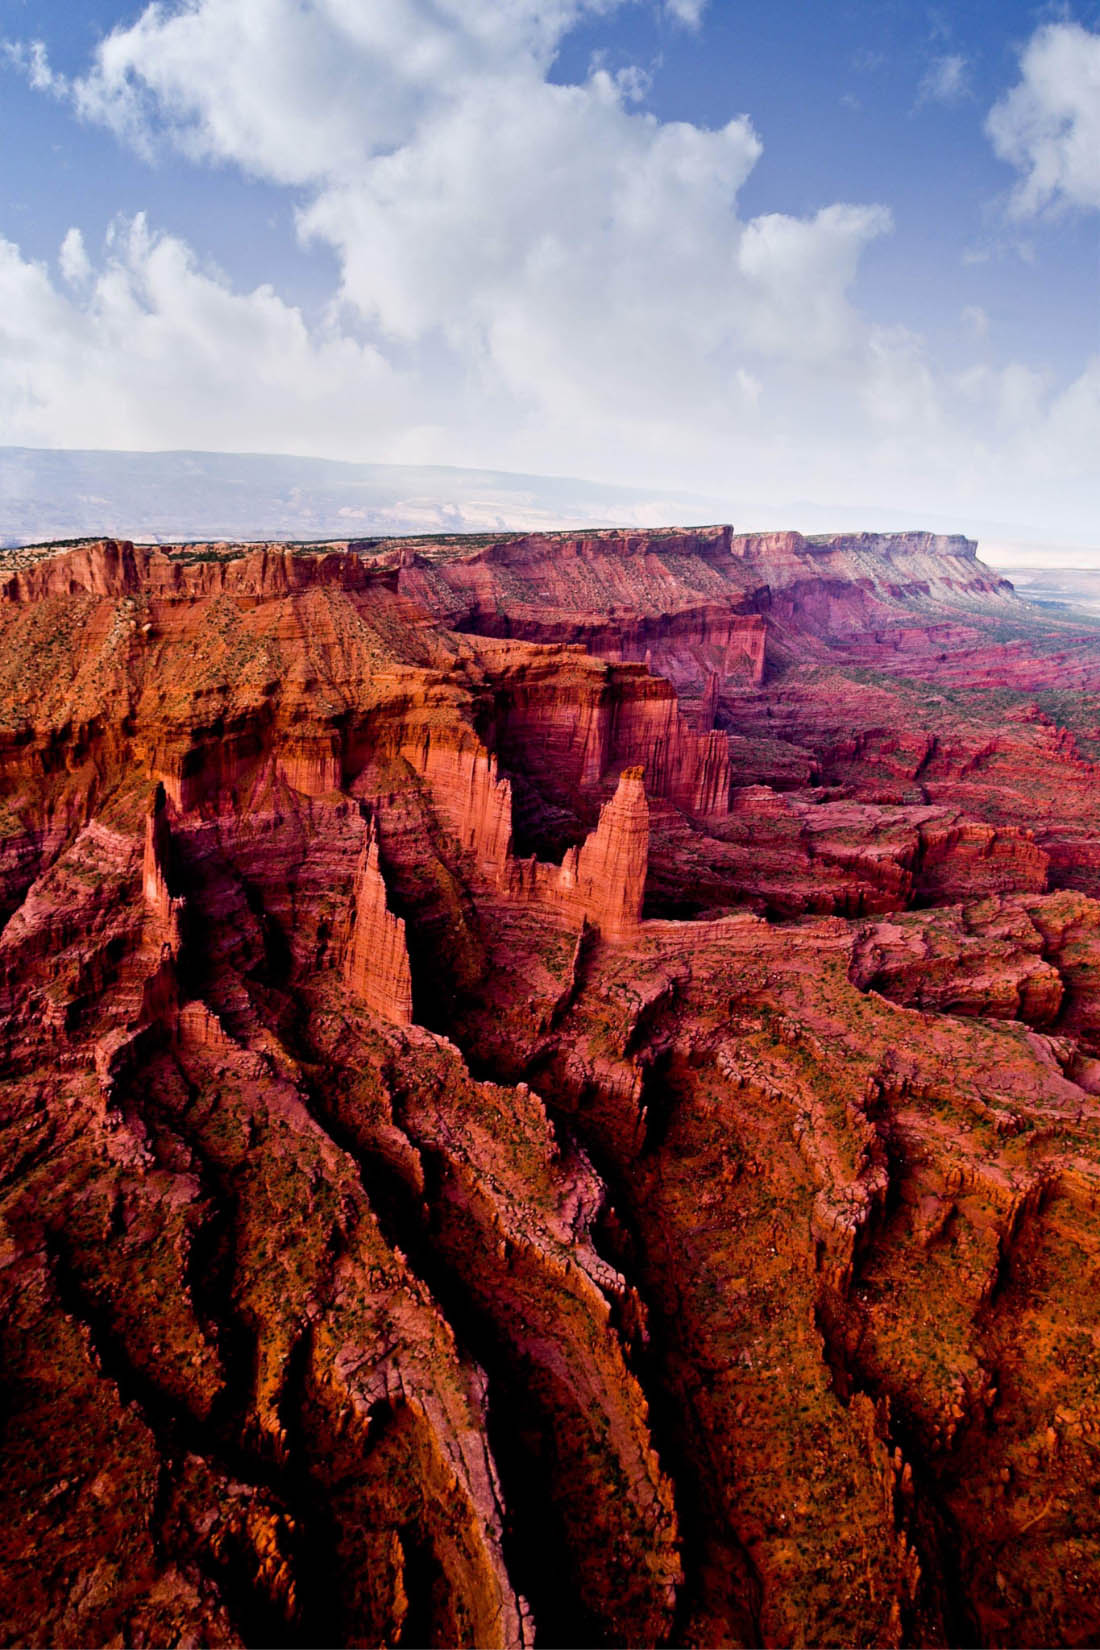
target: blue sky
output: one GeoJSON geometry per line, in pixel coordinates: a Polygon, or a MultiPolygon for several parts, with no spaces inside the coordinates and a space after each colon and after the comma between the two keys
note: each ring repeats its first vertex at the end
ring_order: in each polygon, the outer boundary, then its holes
{"type": "Polygon", "coordinates": [[[689,487],[784,514],[808,500],[986,523],[1059,541],[1100,539],[1100,5],[849,3],[611,0],[197,0],[151,7],[2,0],[0,29],[0,442],[50,446],[201,447],[584,474],[637,486],[689,487]]]}

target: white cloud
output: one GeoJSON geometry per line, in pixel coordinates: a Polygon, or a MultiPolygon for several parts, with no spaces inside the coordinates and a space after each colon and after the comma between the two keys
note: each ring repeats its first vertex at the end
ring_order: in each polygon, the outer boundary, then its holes
{"type": "MultiPolygon", "coordinates": [[[[1071,466],[1079,467],[1087,474],[1095,476],[1097,454],[1100,450],[1100,355],[1092,357],[1081,374],[1053,400],[1049,420],[1050,463],[1055,472],[1071,466]]],[[[1097,514],[1094,508],[1092,518],[1095,523],[1097,514]]]]}
{"type": "Polygon", "coordinates": [[[1016,167],[1022,175],[1013,196],[1012,207],[1018,217],[1028,216],[1051,204],[1100,209],[1100,36],[1071,21],[1047,24],[1035,31],[1020,57],[1021,81],[994,106],[987,119],[987,132],[999,157],[1016,167]]]}
{"type": "MultiPolygon", "coordinates": [[[[78,111],[148,151],[167,143],[197,160],[225,163],[301,191],[297,222],[302,241],[332,248],[341,272],[331,320],[370,340],[426,410],[400,438],[412,445],[457,440],[484,463],[523,438],[529,465],[540,445],[567,444],[557,461],[599,463],[593,448],[683,442],[694,419],[730,429],[726,401],[730,381],[760,383],[762,361],[824,364],[859,348],[860,323],[846,296],[864,246],[891,226],[884,207],[836,204],[803,219],[770,213],[746,222],[737,212],[737,195],[762,150],[744,115],[713,130],[685,122],[660,122],[638,105],[645,80],[597,68],[583,84],[555,85],[546,76],[564,34],[580,17],[613,10],[620,0],[349,0],[191,0],[185,5],[151,7],[100,43],[90,70],[66,89],[78,111]]],[[[665,11],[690,27],[703,15],[697,0],[667,0],[665,11]]]]}
{"type": "Polygon", "coordinates": [[[63,239],[59,251],[59,266],[64,279],[70,286],[81,287],[91,278],[92,268],[85,246],[81,231],[75,227],[70,227],[63,239]]]}
{"type": "MultiPolygon", "coordinates": [[[[563,35],[581,16],[614,11],[624,0],[374,0],[367,6],[360,0],[177,0],[177,5],[149,4],[134,24],[113,30],[97,47],[92,70],[66,88],[80,114],[105,124],[147,153],[166,140],[194,159],[231,160],[254,174],[287,184],[301,184],[355,169],[371,152],[403,142],[415,128],[425,106],[474,98],[479,86],[500,73],[543,76],[563,35]]],[[[66,84],[50,70],[40,43],[20,49],[34,74],[48,77],[55,90],[66,84]]]]}
{"type": "Polygon", "coordinates": [[[892,218],[887,208],[837,205],[822,209],[811,219],[797,219],[781,214],[766,214],[746,225],[737,253],[737,264],[746,281],[752,304],[746,311],[746,342],[761,352],[793,358],[826,359],[848,349],[857,340],[861,324],[845,298],[866,243],[892,229],[892,218]]]}
{"type": "Polygon", "coordinates": [[[665,9],[674,20],[690,28],[694,29],[699,28],[708,0],[665,0],[665,9]]]}
{"type": "Polygon", "coordinates": [[[0,403],[5,407],[2,440],[20,444],[135,447],[172,446],[286,448],[291,425],[309,430],[314,419],[320,441],[334,440],[343,404],[342,422],[382,423],[379,398],[401,405],[400,390],[376,353],[335,334],[310,335],[298,311],[284,304],[268,286],[237,295],[221,280],[200,270],[188,248],[176,238],[151,234],[141,217],[113,227],[100,266],[94,270],[78,232],[72,229],[63,242],[62,273],[80,289],[66,297],[51,281],[46,266],[24,260],[12,243],[0,239],[0,403]]]}
{"type": "MultiPolygon", "coordinates": [[[[937,368],[912,332],[871,323],[852,299],[865,249],[892,226],[884,205],[834,202],[804,217],[740,212],[737,197],[763,149],[748,117],[737,114],[717,128],[658,120],[646,110],[644,78],[595,68],[581,84],[553,84],[547,74],[569,26],[621,0],[272,0],[190,0],[152,7],[101,43],[88,73],[66,84],[30,49],[22,67],[46,89],[149,153],[166,144],[202,163],[229,165],[294,191],[300,240],[332,251],[340,276],[323,324],[313,326],[269,284],[241,292],[178,239],[135,219],[90,253],[75,229],[62,244],[59,282],[8,243],[0,244],[0,440],[48,445],[233,448],[568,473],[761,497],[834,499],[943,509],[981,497],[993,516],[1060,474],[1059,498],[1072,498],[1079,442],[1057,450],[1069,419],[1094,420],[1095,375],[1060,394],[1044,380],[979,369],[963,382],[937,368]],[[995,451],[983,437],[993,427],[1004,437],[995,451]]],[[[690,27],[701,6],[666,0],[665,14],[690,27]]]]}
{"type": "Polygon", "coordinates": [[[951,104],[960,102],[971,94],[969,67],[966,57],[958,54],[943,54],[930,64],[920,84],[917,100],[918,104],[933,102],[951,104]]]}
{"type": "MultiPolygon", "coordinates": [[[[79,265],[80,283],[65,290],[8,242],[0,242],[0,441],[26,445],[280,451],[398,462],[446,462],[668,485],[668,480],[727,497],[735,519],[745,497],[877,505],[919,521],[927,510],[1045,523],[1072,528],[1095,500],[1095,453],[1100,447],[1100,360],[1063,390],[1022,366],[974,367],[946,379],[929,359],[923,340],[903,328],[866,327],[850,314],[834,349],[822,356],[715,350],[712,364],[700,364],[707,337],[705,316],[696,336],[683,316],[681,343],[694,352],[678,377],[667,334],[653,346],[641,330],[636,339],[640,359],[623,378],[608,373],[602,356],[587,366],[562,343],[561,317],[537,318],[526,301],[498,320],[492,369],[479,377],[466,354],[431,340],[403,345],[394,360],[330,323],[314,330],[267,285],[242,293],[200,264],[181,240],[153,233],[142,217],[115,225],[103,249],[79,265]]],[[[789,307],[796,308],[805,268],[773,224],[751,239],[749,264],[761,270],[789,264],[789,307]]],[[[767,302],[786,314],[774,288],[767,302]]]]}
{"type": "Polygon", "coordinates": [[[14,67],[23,73],[33,89],[61,96],[66,94],[68,87],[64,77],[55,74],[50,67],[44,45],[39,40],[28,43],[5,41],[0,44],[0,51],[14,67]]]}

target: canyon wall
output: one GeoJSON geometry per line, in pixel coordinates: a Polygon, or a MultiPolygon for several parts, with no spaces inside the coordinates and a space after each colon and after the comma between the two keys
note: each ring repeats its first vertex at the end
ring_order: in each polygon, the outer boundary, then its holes
{"type": "Polygon", "coordinates": [[[354,906],[345,964],[345,979],[349,992],[374,1013],[397,1026],[413,1023],[412,985],[404,921],[388,910],[386,888],[380,867],[377,839],[373,828],[368,828],[355,883],[354,906]]]}
{"type": "Polygon", "coordinates": [[[915,534],[821,539],[702,530],[317,547],[96,545],[0,558],[0,1238],[0,1625],[12,1643],[1070,1645],[1100,1636],[1095,1300],[1100,1221],[1100,638],[1087,624],[1019,604],[962,541],[915,534]]]}
{"type": "Polygon", "coordinates": [[[589,927],[613,942],[635,938],[641,923],[648,862],[649,840],[649,814],[642,767],[624,769],[613,798],[602,807],[597,828],[579,845],[567,850],[560,866],[546,865],[533,860],[513,861],[507,868],[505,886],[510,897],[524,904],[564,913],[573,925],[589,927]]]}
{"type": "Polygon", "coordinates": [[[370,553],[399,563],[399,589],[451,626],[488,635],[580,642],[598,658],[647,662],[682,693],[702,695],[710,672],[729,685],[758,685],[764,676],[769,625],[783,633],[795,625],[803,636],[853,633],[915,604],[956,608],[976,604],[1013,605],[1011,585],[978,561],[973,540],[925,533],[806,535],[790,532],[735,535],[728,526],[670,532],[666,530],[514,535],[494,541],[456,539],[431,550],[413,541],[371,541],[370,553]]]}

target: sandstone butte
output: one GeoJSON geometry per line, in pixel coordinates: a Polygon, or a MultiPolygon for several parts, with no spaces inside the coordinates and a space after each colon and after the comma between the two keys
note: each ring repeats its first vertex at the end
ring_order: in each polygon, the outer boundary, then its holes
{"type": "Polygon", "coordinates": [[[713,530],[149,549],[109,541],[0,558],[0,1383],[0,1631],[5,1642],[51,1645],[1080,1645],[1100,1638],[1100,630],[1026,606],[957,537],[752,535],[713,530]]]}

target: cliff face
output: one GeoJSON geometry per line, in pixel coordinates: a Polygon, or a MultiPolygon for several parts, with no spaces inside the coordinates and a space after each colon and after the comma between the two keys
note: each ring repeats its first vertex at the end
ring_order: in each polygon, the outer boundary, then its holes
{"type": "Polygon", "coordinates": [[[513,535],[496,542],[458,540],[429,550],[413,541],[371,544],[372,553],[400,562],[399,589],[418,604],[460,630],[545,641],[576,641],[604,659],[646,661],[682,693],[703,694],[709,673],[731,684],[758,685],[763,679],[769,630],[780,644],[793,630],[802,640],[852,632],[899,616],[915,603],[927,609],[1012,603],[1011,585],[977,561],[975,543],[961,537],[915,533],[805,536],[794,532],[736,535],[727,527],[674,532],[513,535]]]}
{"type": "Polygon", "coordinates": [[[624,939],[635,935],[641,922],[649,843],[649,815],[644,786],[644,772],[639,766],[624,771],[613,799],[602,808],[597,830],[586,840],[576,857],[576,878],[579,897],[584,903],[586,916],[610,939],[624,939]]]}
{"type": "Polygon", "coordinates": [[[369,830],[356,876],[352,923],[345,964],[345,980],[349,993],[380,1017],[396,1025],[411,1025],[413,1014],[411,973],[405,938],[405,922],[387,909],[386,889],[380,867],[377,837],[369,830]]]}
{"type": "Polygon", "coordinates": [[[562,913],[583,932],[588,925],[609,941],[623,941],[636,937],[641,924],[649,856],[649,810],[641,766],[624,770],[612,800],[602,806],[597,827],[580,846],[568,848],[559,867],[531,859],[508,864],[505,885],[509,898],[522,906],[562,913]]]}
{"type": "Polygon", "coordinates": [[[1088,628],[1027,610],[957,541],[918,535],[817,539],[704,530],[328,548],[95,546],[0,559],[0,1458],[0,1621],[13,1643],[1080,1644],[1100,1636],[1095,1297],[1100,1215],[1100,641],[1088,628]]]}

